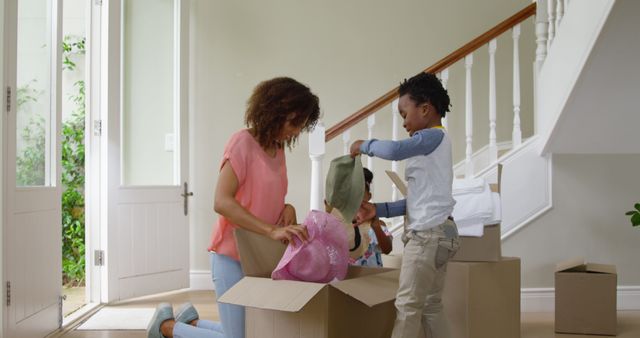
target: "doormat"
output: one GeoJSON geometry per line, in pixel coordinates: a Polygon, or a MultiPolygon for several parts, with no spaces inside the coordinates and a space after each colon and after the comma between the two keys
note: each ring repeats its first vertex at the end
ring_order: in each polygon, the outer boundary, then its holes
{"type": "Polygon", "coordinates": [[[148,324],[154,314],[155,308],[138,308],[108,307],[108,306],[101,309],[78,327],[76,330],[146,330],[148,324]]]}

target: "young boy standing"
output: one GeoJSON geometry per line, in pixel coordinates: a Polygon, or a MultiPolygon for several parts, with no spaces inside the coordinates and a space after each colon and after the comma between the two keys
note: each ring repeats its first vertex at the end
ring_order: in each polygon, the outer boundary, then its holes
{"type": "Polygon", "coordinates": [[[407,199],[394,202],[372,204],[367,202],[362,206],[366,211],[359,216],[367,219],[375,217],[393,217],[407,214],[408,218],[403,236],[404,247],[399,286],[395,303],[397,314],[392,337],[416,338],[422,328],[430,338],[449,338],[448,325],[444,316],[441,298],[446,272],[447,263],[459,247],[457,228],[451,216],[455,202],[452,196],[453,171],[451,142],[442,126],[441,120],[449,110],[450,98],[435,74],[421,73],[401,83],[399,90],[399,111],[404,121],[403,125],[410,137],[401,141],[359,140],[350,145],[351,155],[365,154],[388,160],[407,160],[405,174],[408,187],[407,199]]]}

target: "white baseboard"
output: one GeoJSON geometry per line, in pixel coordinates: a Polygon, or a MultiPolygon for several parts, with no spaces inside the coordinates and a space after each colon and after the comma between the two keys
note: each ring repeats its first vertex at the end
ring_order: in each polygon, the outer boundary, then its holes
{"type": "Polygon", "coordinates": [[[215,288],[211,278],[211,271],[207,270],[190,270],[190,290],[214,290],[215,288]]]}
{"type": "Polygon", "coordinates": [[[521,312],[553,312],[555,307],[555,293],[554,288],[522,288],[521,291],[521,312]]]}
{"type": "MultiPolygon", "coordinates": [[[[553,312],[555,308],[555,293],[554,288],[523,288],[521,291],[521,312],[553,312]]],[[[640,286],[618,286],[617,291],[617,308],[619,311],[628,310],[640,310],[640,286]]]]}

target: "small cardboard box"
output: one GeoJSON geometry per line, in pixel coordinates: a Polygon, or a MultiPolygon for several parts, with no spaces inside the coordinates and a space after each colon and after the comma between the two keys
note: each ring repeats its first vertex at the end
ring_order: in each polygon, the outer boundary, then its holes
{"type": "Polygon", "coordinates": [[[519,258],[503,257],[498,262],[448,262],[443,298],[445,315],[448,319],[452,338],[520,338],[520,262],[519,258]]]}
{"type": "Polygon", "coordinates": [[[555,331],[559,333],[567,333],[613,335],[617,335],[617,304],[616,293],[617,279],[616,266],[610,265],[588,263],[582,258],[575,258],[557,264],[555,275],[555,331]]]}
{"type": "MultiPolygon", "coordinates": [[[[501,233],[500,224],[489,225],[484,227],[484,233],[482,237],[478,237],[460,236],[460,247],[457,253],[451,260],[454,261],[499,261],[502,255],[501,248],[501,233]]],[[[406,197],[407,187],[401,178],[394,172],[390,171],[386,171],[387,174],[402,194],[406,197]]],[[[498,183],[490,185],[491,191],[500,193],[500,183],[501,179],[502,165],[498,165],[498,183]]]]}
{"type": "Polygon", "coordinates": [[[395,318],[394,300],[398,287],[399,270],[376,268],[350,267],[346,280],[328,284],[292,281],[275,281],[270,278],[271,271],[276,267],[285,249],[284,245],[255,234],[242,230],[236,230],[236,239],[245,277],[218,299],[219,302],[246,306],[246,338],[278,338],[282,337],[317,338],[334,338],[341,337],[360,338],[385,338],[390,337],[395,318]]]}

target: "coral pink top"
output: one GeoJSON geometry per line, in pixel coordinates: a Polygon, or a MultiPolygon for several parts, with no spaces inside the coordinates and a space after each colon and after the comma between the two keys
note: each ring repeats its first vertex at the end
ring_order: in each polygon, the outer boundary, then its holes
{"type": "MultiPolygon", "coordinates": [[[[256,217],[270,224],[276,223],[283,209],[288,186],[286,167],[286,162],[283,149],[278,149],[274,158],[265,152],[246,128],[233,134],[225,147],[220,169],[226,161],[230,163],[239,183],[235,198],[239,203],[243,207],[256,217]]],[[[239,256],[233,231],[238,226],[233,224],[225,217],[220,214],[217,224],[213,231],[212,240],[209,250],[239,260],[239,256]]]]}

